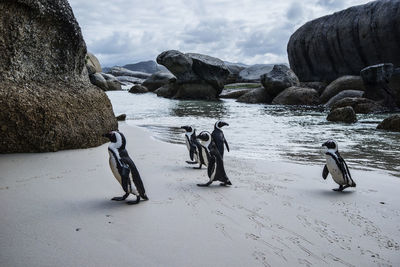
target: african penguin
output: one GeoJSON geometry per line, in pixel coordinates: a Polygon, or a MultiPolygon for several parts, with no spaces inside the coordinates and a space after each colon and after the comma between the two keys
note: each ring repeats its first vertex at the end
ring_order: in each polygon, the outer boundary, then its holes
{"type": "Polygon", "coordinates": [[[228,152],[229,152],[229,147],[222,130],[221,128],[224,126],[229,126],[229,124],[223,121],[219,120],[215,123],[214,128],[214,129],[212,133],[212,137],[214,141],[221,156],[222,158],[224,154],[224,143],[226,147],[228,152]]]}
{"type": "Polygon", "coordinates": [[[338,145],[336,141],[332,140],[327,140],[322,146],[325,150],[326,165],[324,167],[322,175],[325,180],[330,172],[333,179],[340,187],[332,190],[336,191],[342,191],[348,187],[356,187],[356,183],[352,179],[349,169],[346,163],[339,153],[338,149],[338,145]]]}
{"type": "Polygon", "coordinates": [[[209,186],[212,182],[217,181],[221,181],[222,186],[232,185],[232,184],[226,174],[224,167],[223,160],[213,139],[211,134],[207,131],[203,131],[197,136],[200,141],[204,151],[208,159],[208,168],[207,173],[210,180],[204,184],[196,184],[202,187],[209,186]]]}
{"type": "Polygon", "coordinates": [[[125,195],[121,197],[115,197],[111,200],[119,201],[123,201],[131,194],[135,195],[137,199],[133,202],[128,202],[128,204],[136,204],[140,202],[140,198],[147,200],[149,200],[145,192],[144,186],[139,173],[132,159],[130,158],[126,149],[126,141],[125,137],[121,132],[117,131],[112,131],[102,136],[109,139],[110,143],[108,147],[109,157],[109,161],[110,167],[114,176],[118,181],[121,185],[124,191],[125,191],[125,195]],[[136,191],[131,184],[131,179],[136,187],[136,191]]]}
{"type": "Polygon", "coordinates": [[[189,164],[194,164],[199,163],[199,167],[194,167],[197,169],[201,169],[202,165],[208,166],[207,165],[208,161],[205,158],[202,152],[202,148],[196,137],[196,131],[193,127],[189,126],[182,126],[181,128],[185,130],[186,131],[185,136],[185,141],[187,148],[189,151],[189,155],[192,162],[188,161],[185,161],[189,164]]]}

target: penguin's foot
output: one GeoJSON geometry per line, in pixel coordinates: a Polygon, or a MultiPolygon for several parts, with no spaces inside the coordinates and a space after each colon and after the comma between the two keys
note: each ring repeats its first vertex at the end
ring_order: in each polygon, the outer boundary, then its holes
{"type": "Polygon", "coordinates": [[[331,189],[334,191],[340,192],[344,190],[346,187],[344,187],[341,185],[340,184],[339,188],[331,189]]]}
{"type": "Polygon", "coordinates": [[[221,183],[220,182],[220,186],[226,186],[226,187],[231,185],[233,184],[229,181],[221,183]]]}
{"type": "Polygon", "coordinates": [[[210,182],[208,182],[204,184],[197,184],[197,186],[201,187],[205,187],[209,186],[212,182],[211,180],[210,182]]]}
{"type": "Polygon", "coordinates": [[[200,167],[193,167],[193,169],[201,169],[202,165],[198,166],[200,167]]]}
{"type": "Polygon", "coordinates": [[[149,199],[146,194],[144,194],[140,196],[143,200],[149,200],[149,199]]]}
{"type": "Polygon", "coordinates": [[[126,193],[124,196],[120,197],[115,197],[110,200],[117,201],[122,201],[126,199],[128,197],[129,193],[126,193]]]}
{"type": "Polygon", "coordinates": [[[129,205],[134,205],[139,203],[140,201],[140,196],[135,196],[138,198],[136,200],[132,201],[127,201],[126,203],[129,205]]]}
{"type": "Polygon", "coordinates": [[[187,164],[197,164],[199,162],[194,161],[190,162],[192,161],[186,161],[187,164]]]}

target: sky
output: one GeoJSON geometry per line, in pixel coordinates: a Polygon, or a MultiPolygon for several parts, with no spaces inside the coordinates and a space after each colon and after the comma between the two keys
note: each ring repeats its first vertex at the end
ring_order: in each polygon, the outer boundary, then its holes
{"type": "Polygon", "coordinates": [[[363,0],[232,0],[114,0],[68,0],[71,6],[82,31],[88,50],[97,56],[102,66],[120,66],[131,63],[148,60],[155,60],[160,53],[166,50],[174,49],[185,53],[192,52],[204,54],[216,57],[225,61],[255,64],[288,63],[286,48],[289,38],[294,31],[308,21],[352,6],[370,2],[363,0]]]}

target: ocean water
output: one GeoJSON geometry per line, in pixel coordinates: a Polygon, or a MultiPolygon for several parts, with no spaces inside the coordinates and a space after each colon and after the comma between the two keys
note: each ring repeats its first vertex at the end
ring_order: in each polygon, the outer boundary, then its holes
{"type": "Polygon", "coordinates": [[[226,99],[219,101],[206,101],[174,100],[157,97],[154,93],[140,94],[132,94],[126,91],[111,91],[106,93],[111,100],[116,116],[124,112],[127,116],[127,123],[146,128],[154,138],[167,142],[179,144],[184,144],[184,131],[179,127],[185,125],[193,125],[198,133],[203,130],[213,131],[214,123],[220,118],[230,124],[222,129],[231,149],[230,156],[259,159],[266,159],[276,161],[288,161],[306,164],[323,164],[324,160],[321,144],[329,139],[335,139],[339,144],[339,150],[351,168],[367,170],[382,170],[400,178],[400,133],[388,132],[375,129],[378,123],[388,116],[384,114],[358,114],[359,121],[355,124],[333,123],[326,121],[327,111],[319,107],[280,106],[257,104],[249,104],[239,103],[234,100],[226,99]]]}

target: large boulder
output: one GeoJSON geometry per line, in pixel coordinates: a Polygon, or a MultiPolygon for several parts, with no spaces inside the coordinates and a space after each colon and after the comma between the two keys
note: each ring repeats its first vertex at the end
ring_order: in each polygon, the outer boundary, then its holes
{"type": "Polygon", "coordinates": [[[325,103],[327,102],[333,97],[342,91],[347,90],[352,90],[363,91],[365,90],[363,81],[361,77],[359,76],[343,76],[331,82],[325,89],[322,93],[320,97],[321,103],[325,103]]]}
{"type": "Polygon", "coordinates": [[[169,72],[158,72],[154,73],[141,84],[146,87],[149,91],[153,91],[161,87],[166,84],[176,82],[176,78],[173,74],[168,71],[169,72]]]}
{"type": "Polygon", "coordinates": [[[378,113],[387,111],[385,108],[376,102],[372,100],[360,97],[347,97],[340,100],[339,100],[331,106],[331,110],[348,106],[352,107],[356,114],[360,114],[378,113]]]}
{"type": "Polygon", "coordinates": [[[225,81],[229,75],[229,71],[223,62],[216,58],[205,55],[193,53],[189,53],[185,54],[175,50],[169,50],[160,54],[157,58],[157,62],[167,67],[170,72],[174,74],[177,80],[173,86],[173,89],[168,92],[174,91],[177,93],[172,97],[182,99],[216,99],[223,89],[225,81]]]}
{"type": "Polygon", "coordinates": [[[319,96],[318,92],[314,89],[310,88],[305,88],[294,86],[287,88],[284,90],[273,99],[272,104],[291,105],[308,105],[310,106],[319,104],[319,96]]]}
{"type": "Polygon", "coordinates": [[[102,69],[99,61],[95,55],[89,52],[88,51],[85,60],[86,65],[89,75],[98,72],[102,72],[102,69]]]}
{"type": "Polygon", "coordinates": [[[356,114],[352,107],[350,106],[345,106],[347,107],[337,108],[333,110],[328,114],[327,119],[329,121],[337,122],[352,123],[357,122],[357,119],[356,114]]]}
{"type": "Polygon", "coordinates": [[[239,63],[233,63],[225,61],[224,62],[230,73],[229,73],[228,77],[225,82],[225,84],[229,84],[236,83],[241,80],[239,78],[239,73],[243,70],[249,66],[239,63]]]}
{"type": "Polygon", "coordinates": [[[331,98],[324,106],[331,107],[337,102],[342,99],[347,98],[360,98],[363,96],[364,92],[365,91],[353,90],[346,90],[339,92],[339,93],[331,98]]]}
{"type": "Polygon", "coordinates": [[[122,90],[121,83],[121,82],[116,79],[113,75],[104,73],[100,73],[105,79],[107,83],[107,90],[112,91],[122,90]]]}
{"type": "Polygon", "coordinates": [[[345,75],[358,75],[362,69],[368,66],[385,62],[391,62],[396,66],[400,66],[400,55],[399,51],[400,43],[400,1],[375,1],[362,5],[355,6],[339,12],[310,21],[299,28],[290,38],[287,48],[290,65],[301,81],[331,81],[345,75]]]}
{"type": "Polygon", "coordinates": [[[129,89],[129,93],[140,94],[149,92],[147,88],[146,87],[139,84],[137,84],[133,86],[129,89]]]}
{"type": "Polygon", "coordinates": [[[299,86],[299,81],[297,77],[292,70],[285,65],[281,64],[279,65],[274,65],[273,69],[269,72],[261,76],[261,82],[267,92],[271,97],[275,97],[285,89],[292,86],[299,86]]]}
{"type": "Polygon", "coordinates": [[[67,0],[18,0],[14,1],[0,1],[0,18],[0,121],[1,128],[0,153],[56,151],[62,149],[86,148],[99,145],[107,141],[101,135],[107,131],[114,130],[118,127],[109,99],[102,90],[90,84],[85,64],[86,48],[79,26],[75,19],[71,8],[67,0]]]}
{"type": "Polygon", "coordinates": [[[394,131],[400,132],[400,115],[393,115],[383,120],[377,127],[377,129],[381,129],[385,130],[394,131]]]}
{"type": "Polygon", "coordinates": [[[114,66],[107,73],[117,77],[118,76],[129,76],[138,78],[143,79],[147,79],[152,74],[142,72],[134,71],[132,71],[128,69],[122,67],[114,66]]]}
{"type": "Polygon", "coordinates": [[[268,94],[264,88],[258,88],[253,90],[252,90],[249,92],[244,94],[237,99],[237,102],[247,103],[256,104],[266,104],[271,103],[272,99],[268,94]]]}
{"type": "Polygon", "coordinates": [[[321,95],[323,91],[324,91],[327,86],[327,83],[325,82],[300,82],[300,87],[312,88],[314,89],[321,95]]]}
{"type": "Polygon", "coordinates": [[[157,64],[154,60],[151,60],[147,61],[143,61],[136,63],[124,65],[123,68],[133,71],[142,72],[152,74],[158,72],[168,72],[168,71],[164,66],[157,64]]]}
{"type": "Polygon", "coordinates": [[[90,74],[89,77],[92,84],[97,86],[103,90],[103,91],[107,91],[109,90],[107,81],[103,76],[101,73],[92,73],[94,74],[90,74]]]}
{"type": "Polygon", "coordinates": [[[361,70],[360,74],[363,80],[365,87],[365,92],[364,96],[370,99],[381,102],[382,105],[387,107],[391,109],[395,109],[397,105],[396,102],[396,97],[397,92],[391,88],[390,89],[389,83],[391,79],[394,69],[393,64],[389,63],[379,64],[367,67],[361,70]]]}
{"type": "Polygon", "coordinates": [[[260,82],[260,77],[264,74],[269,72],[273,69],[274,65],[275,64],[256,64],[248,67],[247,67],[239,72],[238,79],[237,83],[238,82],[260,82]]]}

